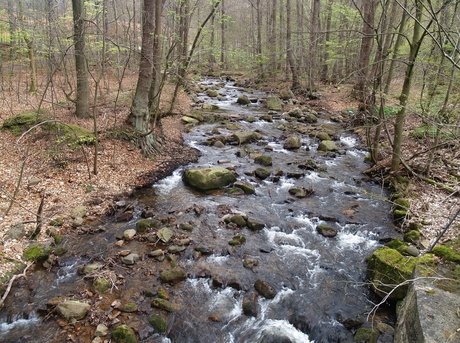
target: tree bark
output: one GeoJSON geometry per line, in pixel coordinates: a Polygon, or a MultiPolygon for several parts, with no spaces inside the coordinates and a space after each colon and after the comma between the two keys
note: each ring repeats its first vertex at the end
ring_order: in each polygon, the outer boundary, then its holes
{"type": "Polygon", "coordinates": [[[154,37],[151,33],[155,30],[154,17],[156,1],[162,0],[144,0],[143,15],[142,38],[141,52],[138,79],[136,90],[131,109],[132,123],[139,135],[139,144],[143,154],[147,156],[152,154],[158,150],[158,144],[153,133],[150,128],[150,121],[151,117],[149,109],[149,93],[153,77],[153,55],[154,37]]]}
{"type": "Polygon", "coordinates": [[[293,90],[300,88],[300,84],[298,76],[298,71],[294,59],[292,49],[292,42],[291,19],[291,0],[286,0],[286,57],[289,68],[292,78],[292,86],[291,86],[293,90]]]}
{"type": "Polygon", "coordinates": [[[74,39],[75,61],[77,83],[76,100],[76,116],[80,118],[88,118],[90,114],[89,111],[89,91],[88,74],[87,63],[85,53],[85,40],[84,8],[83,0],[72,0],[74,34],[73,39],[74,39]]]}

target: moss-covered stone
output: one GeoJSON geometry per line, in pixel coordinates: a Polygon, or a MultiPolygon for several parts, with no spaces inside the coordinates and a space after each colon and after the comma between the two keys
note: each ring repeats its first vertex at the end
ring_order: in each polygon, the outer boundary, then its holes
{"type": "Polygon", "coordinates": [[[44,124],[44,127],[51,132],[56,134],[58,137],[58,142],[66,143],[69,147],[73,148],[77,148],[82,145],[90,145],[96,143],[96,138],[93,131],[88,130],[84,128],[74,124],[67,124],[59,122],[52,122],[44,124]]]}
{"type": "Polygon", "coordinates": [[[216,189],[226,186],[236,181],[235,175],[229,170],[225,168],[219,167],[209,167],[211,168],[206,168],[190,169],[185,171],[183,175],[183,181],[187,184],[193,187],[201,190],[205,190],[216,189]]]}
{"type": "Polygon", "coordinates": [[[397,250],[399,253],[404,254],[408,246],[409,245],[405,242],[399,239],[392,239],[387,245],[389,248],[397,250]]]}
{"type": "Polygon", "coordinates": [[[139,233],[147,232],[150,228],[157,228],[160,226],[160,222],[154,219],[142,219],[136,222],[136,231],[139,233]]]}
{"type": "Polygon", "coordinates": [[[186,223],[182,223],[179,225],[180,229],[181,229],[185,231],[192,232],[193,230],[193,226],[190,224],[186,223]]]}
{"type": "Polygon", "coordinates": [[[158,297],[162,299],[169,300],[169,295],[167,291],[165,291],[167,290],[161,287],[158,291],[158,297]]]}
{"type": "Polygon", "coordinates": [[[165,318],[163,316],[159,315],[154,315],[149,318],[149,323],[153,328],[156,333],[164,333],[166,330],[167,322],[165,318]]]}
{"type": "Polygon", "coordinates": [[[420,240],[421,236],[421,234],[419,231],[415,230],[413,230],[406,232],[404,235],[404,241],[407,242],[412,243],[416,243],[420,240]]]}
{"type": "Polygon", "coordinates": [[[122,324],[114,329],[111,334],[113,340],[118,343],[138,343],[138,341],[133,329],[128,326],[124,324],[122,324]]]}
{"type": "Polygon", "coordinates": [[[408,211],[410,207],[410,202],[408,199],[402,198],[398,198],[394,200],[394,205],[396,210],[397,209],[404,211],[408,211]]]}
{"type": "Polygon", "coordinates": [[[155,298],[157,299],[153,299],[151,303],[152,306],[172,313],[172,312],[176,311],[174,304],[173,304],[167,300],[159,298],[155,298]]]}
{"type": "Polygon", "coordinates": [[[256,157],[255,156],[254,162],[261,165],[266,166],[272,166],[273,162],[272,157],[268,155],[260,155],[256,157]]]}
{"type": "Polygon", "coordinates": [[[38,113],[34,112],[30,112],[26,113],[22,113],[8,118],[3,122],[2,129],[10,131],[13,135],[18,136],[25,132],[33,126],[45,120],[44,116],[38,113]]]}
{"type": "Polygon", "coordinates": [[[110,289],[112,285],[111,281],[106,278],[102,277],[95,279],[94,283],[93,284],[94,288],[100,293],[103,293],[110,289]]]}
{"type": "Polygon", "coordinates": [[[377,343],[380,333],[377,328],[359,328],[356,333],[354,337],[354,341],[356,342],[363,343],[377,343]]]}
{"type": "Polygon", "coordinates": [[[46,260],[52,251],[52,247],[46,247],[43,245],[39,243],[34,243],[28,247],[23,253],[24,258],[29,261],[35,261],[42,262],[46,260]]]}
{"type": "Polygon", "coordinates": [[[64,221],[62,217],[57,217],[53,219],[49,222],[50,227],[51,226],[59,227],[62,226],[64,223],[64,221]]]}
{"type": "Polygon", "coordinates": [[[383,297],[390,293],[389,299],[398,300],[403,299],[407,292],[408,284],[402,285],[405,281],[409,280],[412,276],[415,266],[419,264],[433,264],[433,258],[431,254],[427,254],[422,257],[410,257],[404,256],[396,250],[388,247],[383,247],[375,251],[368,259],[367,277],[371,281],[372,287],[375,293],[383,297]]]}
{"type": "Polygon", "coordinates": [[[179,267],[176,267],[162,272],[160,276],[160,278],[161,282],[166,283],[176,283],[186,279],[186,274],[185,270],[179,267]]]}
{"type": "Polygon", "coordinates": [[[120,311],[130,313],[136,312],[138,308],[136,303],[132,302],[126,302],[128,303],[123,303],[119,308],[120,311]]]}
{"type": "Polygon", "coordinates": [[[444,245],[436,245],[432,250],[433,253],[438,256],[446,260],[458,263],[460,263],[460,254],[459,252],[444,245]]]}
{"type": "Polygon", "coordinates": [[[246,240],[245,236],[241,234],[237,234],[230,240],[228,244],[233,246],[238,245],[242,245],[246,240]]]}

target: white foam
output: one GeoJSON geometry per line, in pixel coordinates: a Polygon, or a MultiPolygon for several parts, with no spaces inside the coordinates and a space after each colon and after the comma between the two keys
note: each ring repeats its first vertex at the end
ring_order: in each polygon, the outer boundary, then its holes
{"type": "Polygon", "coordinates": [[[154,188],[161,194],[166,195],[170,193],[179,183],[181,181],[182,175],[182,168],[179,168],[173,172],[173,174],[159,181],[153,185],[153,189],[154,188]]]}
{"type": "Polygon", "coordinates": [[[20,319],[15,321],[11,323],[0,323],[0,333],[6,333],[14,329],[19,328],[25,328],[34,326],[39,323],[40,319],[37,317],[32,317],[34,318],[26,319],[20,319]]]}

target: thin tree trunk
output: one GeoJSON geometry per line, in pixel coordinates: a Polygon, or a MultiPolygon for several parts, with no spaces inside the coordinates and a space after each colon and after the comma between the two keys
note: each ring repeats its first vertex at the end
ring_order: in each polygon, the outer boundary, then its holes
{"type": "Polygon", "coordinates": [[[76,116],[80,118],[88,118],[90,114],[89,111],[89,91],[88,76],[87,63],[85,53],[85,40],[84,8],[83,0],[72,0],[74,35],[75,64],[77,81],[76,108],[76,116]]]}
{"type": "Polygon", "coordinates": [[[292,78],[292,86],[291,86],[293,90],[300,88],[300,83],[298,77],[298,72],[294,60],[292,49],[292,45],[291,18],[291,0],[287,0],[286,3],[286,55],[287,61],[292,78]]]}

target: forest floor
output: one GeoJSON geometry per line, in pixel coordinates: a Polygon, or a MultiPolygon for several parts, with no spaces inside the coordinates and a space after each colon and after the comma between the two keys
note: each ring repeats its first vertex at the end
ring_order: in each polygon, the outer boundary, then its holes
{"type": "MultiPolygon", "coordinates": [[[[129,105],[135,88],[133,84],[124,87],[130,90],[120,93],[121,103],[114,109],[114,94],[108,94],[105,101],[107,105],[98,107],[97,112],[99,150],[97,154],[97,174],[94,174],[94,148],[88,145],[75,150],[64,146],[57,146],[54,139],[40,129],[22,136],[15,136],[7,131],[0,131],[0,278],[4,286],[17,266],[24,263],[23,252],[29,243],[30,234],[35,230],[37,223],[37,213],[43,198],[42,224],[41,233],[36,240],[40,242],[49,241],[56,232],[61,235],[74,231],[70,212],[75,206],[84,205],[88,208],[87,222],[111,212],[116,201],[128,197],[134,189],[153,182],[170,173],[180,165],[186,164],[197,157],[197,152],[183,145],[182,137],[183,127],[181,116],[189,112],[192,104],[188,96],[182,91],[173,115],[162,118],[162,129],[166,138],[163,151],[152,159],[144,157],[131,141],[110,138],[110,134],[127,123],[129,116],[129,105]],[[7,239],[7,232],[17,223],[23,223],[26,235],[20,239],[7,239]],[[64,225],[58,228],[50,226],[48,222],[60,216],[64,221],[64,225]]],[[[460,206],[458,194],[460,187],[448,169],[459,162],[459,152],[448,146],[438,150],[433,170],[438,180],[449,183],[457,192],[448,192],[410,175],[411,213],[412,219],[424,224],[421,229],[424,238],[427,242],[434,239],[446,225],[460,206]]],[[[356,110],[356,105],[347,87],[340,88],[324,85],[320,89],[321,99],[313,101],[301,101],[307,106],[339,113],[351,109],[356,110]]],[[[0,124],[13,115],[37,108],[40,97],[36,95],[27,95],[27,101],[19,97],[5,100],[0,112],[0,124]]],[[[421,124],[419,117],[409,113],[406,140],[403,150],[409,155],[425,150],[430,143],[429,138],[416,140],[410,138],[409,133],[421,124]]],[[[71,106],[56,106],[49,112],[53,119],[76,124],[89,129],[93,128],[93,119],[78,119],[73,114],[71,106]]],[[[382,176],[387,170],[390,152],[384,136],[382,143],[380,169],[382,176]]],[[[459,235],[458,219],[444,239],[450,239],[459,235]]],[[[363,127],[353,127],[354,131],[365,139],[363,127]]],[[[411,165],[424,163],[422,159],[413,159],[411,165]]],[[[269,85],[266,89],[275,89],[280,85],[269,85]]],[[[168,106],[167,98],[162,106],[168,106]]]]}

